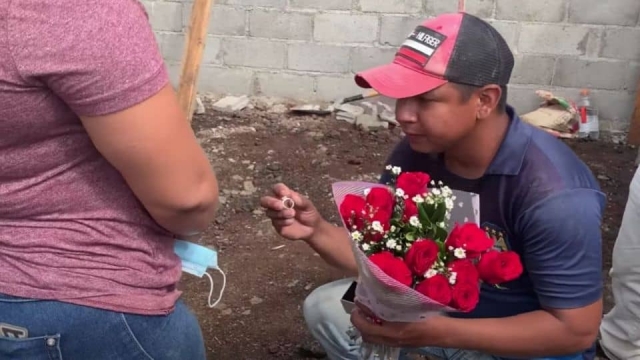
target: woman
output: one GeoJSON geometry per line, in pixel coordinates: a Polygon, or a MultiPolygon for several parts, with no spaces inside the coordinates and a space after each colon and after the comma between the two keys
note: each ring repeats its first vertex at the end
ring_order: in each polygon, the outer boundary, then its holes
{"type": "Polygon", "coordinates": [[[206,229],[213,218],[218,199],[218,184],[210,165],[179,106],[143,6],[136,0],[0,0],[0,201],[0,359],[205,359],[204,346],[198,322],[181,301],[176,285],[181,275],[181,261],[173,252],[174,238],[187,238],[206,229]]]}

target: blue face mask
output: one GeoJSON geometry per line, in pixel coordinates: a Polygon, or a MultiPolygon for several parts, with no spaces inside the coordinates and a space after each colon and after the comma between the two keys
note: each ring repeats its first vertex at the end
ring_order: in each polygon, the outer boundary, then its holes
{"type": "Polygon", "coordinates": [[[180,258],[182,262],[182,270],[200,278],[205,275],[209,278],[211,285],[208,301],[209,307],[215,307],[220,301],[226,285],[226,275],[218,266],[218,261],[217,252],[214,250],[194,243],[181,240],[175,240],[174,251],[180,258]],[[206,271],[209,268],[216,270],[222,274],[223,282],[219,297],[214,304],[211,303],[214,287],[213,277],[206,271]]]}

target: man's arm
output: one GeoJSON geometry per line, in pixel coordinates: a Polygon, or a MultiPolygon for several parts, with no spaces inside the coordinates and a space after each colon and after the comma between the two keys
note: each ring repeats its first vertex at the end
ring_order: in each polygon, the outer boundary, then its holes
{"type": "Polygon", "coordinates": [[[601,240],[600,229],[604,195],[591,189],[577,189],[568,191],[545,200],[521,216],[518,228],[524,236],[525,247],[524,262],[544,310],[537,311],[501,319],[465,319],[443,318],[432,324],[441,329],[442,336],[437,346],[476,350],[500,356],[529,357],[550,356],[577,353],[589,348],[595,342],[602,313],[602,297],[601,240]]]}

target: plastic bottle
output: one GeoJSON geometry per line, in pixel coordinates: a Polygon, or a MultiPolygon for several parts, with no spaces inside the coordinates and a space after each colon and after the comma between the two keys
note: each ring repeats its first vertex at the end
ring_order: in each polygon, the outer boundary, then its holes
{"type": "Polygon", "coordinates": [[[597,111],[592,104],[589,96],[591,92],[587,89],[583,89],[580,94],[580,98],[577,104],[580,119],[578,133],[578,138],[598,140],[599,138],[599,120],[597,111]]]}

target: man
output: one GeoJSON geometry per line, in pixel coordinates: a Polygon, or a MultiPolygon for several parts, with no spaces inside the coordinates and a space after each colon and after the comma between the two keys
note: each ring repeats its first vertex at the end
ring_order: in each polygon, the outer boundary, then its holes
{"type": "Polygon", "coordinates": [[[612,310],[605,316],[600,327],[601,339],[600,344],[605,354],[612,360],[635,360],[640,359],[640,226],[640,169],[637,169],[630,185],[628,198],[619,233],[614,248],[612,256],[612,267],[610,273],[612,280],[612,289],[616,303],[612,310]]]}
{"type": "MultiPolygon", "coordinates": [[[[311,332],[326,350],[330,359],[358,359],[358,346],[346,335],[352,323],[362,334],[365,341],[399,347],[445,359],[593,359],[597,332],[602,312],[601,243],[600,227],[605,198],[591,172],[566,145],[542,131],[522,122],[506,102],[506,89],[515,61],[505,41],[495,29],[481,19],[467,14],[458,13],[442,15],[419,25],[398,50],[393,63],[367,70],[355,76],[357,83],[364,88],[372,87],[383,95],[397,99],[396,118],[406,136],[394,149],[387,164],[401,167],[403,171],[424,171],[453,188],[478,193],[481,200],[481,226],[494,235],[501,248],[514,250],[522,257],[525,269],[521,277],[499,289],[483,286],[479,305],[471,313],[432,317],[425,321],[413,323],[370,323],[357,307],[350,316],[342,310],[340,300],[353,279],[342,280],[319,287],[305,300],[304,315],[311,332]]],[[[286,238],[305,241],[329,263],[355,276],[357,269],[346,230],[325,221],[310,201],[281,183],[274,187],[274,196],[266,196],[261,201],[279,234],[286,238]],[[295,201],[295,209],[285,208],[282,202],[284,195],[295,201]]]]}

